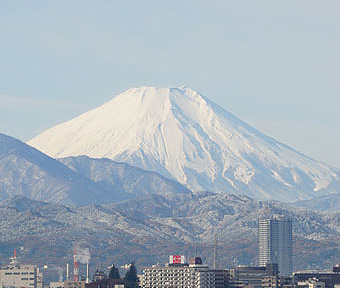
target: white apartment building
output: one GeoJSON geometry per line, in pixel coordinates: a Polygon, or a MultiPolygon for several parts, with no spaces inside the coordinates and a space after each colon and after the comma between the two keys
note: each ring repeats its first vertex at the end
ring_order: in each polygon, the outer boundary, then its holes
{"type": "Polygon", "coordinates": [[[4,265],[0,266],[0,288],[43,288],[43,278],[42,274],[37,266],[33,265],[22,265],[17,263],[16,254],[11,259],[11,263],[8,265],[4,265]]]}
{"type": "Polygon", "coordinates": [[[227,270],[212,270],[206,265],[202,264],[201,258],[197,257],[191,259],[189,264],[187,264],[182,260],[175,263],[171,260],[172,257],[185,257],[178,255],[176,256],[170,255],[170,263],[163,266],[155,266],[143,269],[143,288],[222,288],[226,286],[228,275],[227,270]]]}
{"type": "Polygon", "coordinates": [[[36,266],[32,265],[15,265],[17,266],[10,265],[0,266],[0,288],[20,288],[24,287],[33,288],[42,288],[42,274],[36,266]]]}

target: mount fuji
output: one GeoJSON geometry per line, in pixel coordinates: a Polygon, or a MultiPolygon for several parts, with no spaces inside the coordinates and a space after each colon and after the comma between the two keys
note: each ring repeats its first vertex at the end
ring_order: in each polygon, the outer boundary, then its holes
{"type": "Polygon", "coordinates": [[[66,122],[49,129],[27,143],[55,158],[85,155],[95,158],[108,158],[116,161],[125,162],[143,169],[155,171],[166,177],[176,180],[193,190],[204,190],[245,194],[253,198],[292,201],[307,199],[340,192],[340,171],[306,156],[272,138],[265,135],[236,117],[194,90],[185,87],[173,88],[138,87],[130,89],[115,97],[107,103],[66,122]]]}

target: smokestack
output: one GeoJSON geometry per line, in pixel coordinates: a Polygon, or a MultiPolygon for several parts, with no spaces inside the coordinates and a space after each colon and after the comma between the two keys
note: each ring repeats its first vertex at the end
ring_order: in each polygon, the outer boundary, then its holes
{"type": "Polygon", "coordinates": [[[86,283],[89,283],[89,263],[87,263],[86,266],[86,283]]]}
{"type": "Polygon", "coordinates": [[[75,282],[78,282],[79,280],[79,264],[77,256],[77,251],[75,246],[74,248],[74,268],[73,277],[75,282]]]}
{"type": "Polygon", "coordinates": [[[69,263],[67,263],[66,268],[66,280],[69,280],[69,263]]]}

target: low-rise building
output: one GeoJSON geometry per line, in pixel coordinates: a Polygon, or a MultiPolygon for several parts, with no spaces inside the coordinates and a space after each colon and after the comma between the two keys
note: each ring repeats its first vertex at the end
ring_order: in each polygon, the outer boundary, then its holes
{"type": "Polygon", "coordinates": [[[246,287],[262,288],[264,284],[265,285],[269,285],[265,287],[271,288],[278,287],[278,280],[279,282],[278,275],[279,271],[278,270],[278,265],[273,263],[274,264],[266,264],[266,266],[240,266],[230,269],[230,274],[229,287],[233,288],[246,287]],[[263,279],[266,279],[264,283],[263,279]]]}
{"type": "Polygon", "coordinates": [[[102,279],[107,279],[107,275],[102,271],[97,269],[95,272],[95,274],[93,276],[93,281],[104,280],[102,279]]]}
{"type": "Polygon", "coordinates": [[[56,281],[54,282],[50,282],[49,287],[50,288],[65,288],[64,283],[63,281],[56,281]]]}
{"type": "Polygon", "coordinates": [[[86,281],[85,280],[79,281],[66,280],[65,282],[64,280],[64,288],[85,288],[86,281]]]}
{"type": "Polygon", "coordinates": [[[280,287],[283,288],[296,288],[296,285],[295,285],[292,277],[291,276],[287,277],[289,276],[281,276],[280,279],[280,287]]]}
{"type": "Polygon", "coordinates": [[[276,276],[264,276],[262,279],[262,288],[280,288],[280,278],[277,274],[276,276]]]}
{"type": "Polygon", "coordinates": [[[295,283],[307,281],[310,279],[315,278],[319,280],[320,281],[325,283],[325,288],[335,288],[335,286],[340,284],[340,266],[338,265],[334,267],[333,266],[333,271],[326,272],[314,271],[297,272],[293,273],[294,284],[295,283]]]}
{"type": "Polygon", "coordinates": [[[102,279],[89,283],[87,283],[85,287],[88,288],[123,288],[125,287],[124,280],[122,279],[102,279]]]}
{"type": "Polygon", "coordinates": [[[325,288],[325,283],[321,281],[320,281],[316,278],[311,278],[306,281],[300,282],[297,283],[297,288],[325,288]]]}

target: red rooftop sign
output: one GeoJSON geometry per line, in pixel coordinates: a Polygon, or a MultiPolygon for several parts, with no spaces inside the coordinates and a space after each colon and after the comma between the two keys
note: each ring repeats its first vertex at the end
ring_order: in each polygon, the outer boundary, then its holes
{"type": "Polygon", "coordinates": [[[169,263],[172,264],[184,264],[185,262],[185,256],[181,255],[170,255],[169,258],[169,263]]]}

